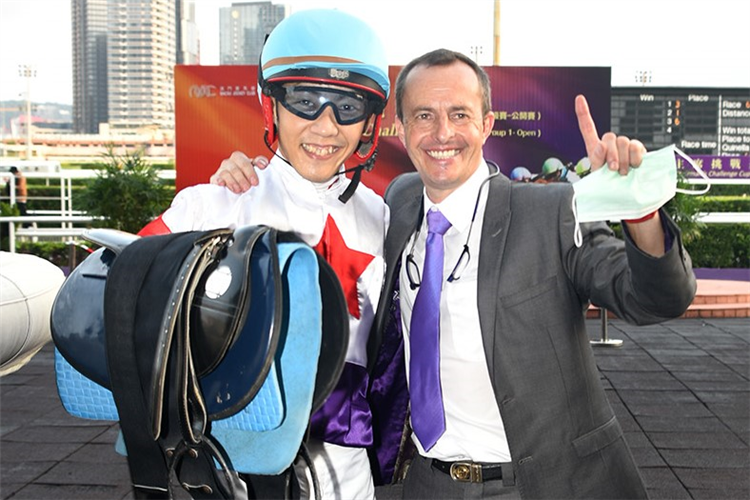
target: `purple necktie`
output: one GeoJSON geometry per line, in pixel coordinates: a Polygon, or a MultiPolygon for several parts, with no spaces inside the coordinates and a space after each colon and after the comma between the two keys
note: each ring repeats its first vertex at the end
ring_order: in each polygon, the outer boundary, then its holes
{"type": "Polygon", "coordinates": [[[443,236],[452,224],[437,210],[430,210],[427,215],[428,231],[422,281],[414,303],[410,328],[410,381],[411,417],[413,429],[425,450],[430,450],[445,430],[445,422],[440,380],[440,330],[439,326],[440,310],[440,299],[443,277],[443,261],[444,255],[443,236]]]}

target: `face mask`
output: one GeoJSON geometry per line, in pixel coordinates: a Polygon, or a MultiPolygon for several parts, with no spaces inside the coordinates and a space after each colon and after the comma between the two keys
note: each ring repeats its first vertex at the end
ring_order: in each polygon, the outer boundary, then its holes
{"type": "Polygon", "coordinates": [[[631,168],[627,176],[620,175],[618,171],[609,170],[606,166],[591,173],[573,184],[574,193],[573,208],[576,219],[576,245],[580,247],[581,239],[579,223],[598,221],[616,221],[638,219],[657,210],[675,196],[676,192],[695,195],[705,194],[710,188],[710,181],[704,172],[696,165],[692,159],[672,145],[644,155],[641,165],[637,168],[631,168]],[[681,155],[705,181],[706,185],[705,189],[694,191],[677,188],[677,166],[675,154],[681,155]]]}

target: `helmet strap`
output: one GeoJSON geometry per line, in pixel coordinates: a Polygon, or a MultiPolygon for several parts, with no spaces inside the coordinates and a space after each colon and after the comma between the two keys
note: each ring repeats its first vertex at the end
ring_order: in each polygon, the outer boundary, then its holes
{"type": "Polygon", "coordinates": [[[267,144],[273,144],[277,139],[277,132],[274,117],[274,101],[272,97],[264,92],[261,98],[262,111],[265,130],[265,135],[264,139],[267,144]]]}
{"type": "Polygon", "coordinates": [[[346,189],[339,197],[339,201],[344,204],[348,202],[348,201],[354,193],[359,184],[361,179],[361,175],[364,165],[360,165],[358,166],[340,173],[355,171],[351,179],[349,184],[346,189]]]}
{"type": "Polygon", "coordinates": [[[361,137],[359,146],[353,155],[358,161],[363,162],[367,171],[370,171],[374,165],[374,161],[369,161],[376,153],[378,145],[380,126],[382,118],[382,114],[377,114],[373,123],[365,129],[361,137]]]}
{"type": "Polygon", "coordinates": [[[345,204],[352,196],[360,183],[362,171],[372,171],[377,154],[377,150],[373,149],[367,160],[364,163],[352,168],[340,172],[339,174],[345,174],[350,172],[354,172],[349,185],[343,193],[339,197],[339,201],[345,204]]]}

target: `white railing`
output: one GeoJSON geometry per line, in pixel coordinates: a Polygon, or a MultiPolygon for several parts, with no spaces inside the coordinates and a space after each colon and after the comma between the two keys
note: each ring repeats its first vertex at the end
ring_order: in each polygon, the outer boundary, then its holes
{"type": "MultiPolygon", "coordinates": [[[[74,170],[71,169],[58,172],[27,172],[23,174],[27,178],[40,178],[59,181],[60,189],[60,211],[56,214],[70,216],[76,214],[72,207],[73,190],[72,183],[73,179],[84,179],[95,178],[99,175],[99,171],[90,169],[74,170]]],[[[5,182],[11,182],[10,205],[16,204],[15,176],[9,172],[0,172],[0,178],[5,182]]],[[[162,179],[174,180],[176,176],[176,171],[172,169],[168,170],[158,170],[158,176],[162,179]]]]}
{"type": "MultiPolygon", "coordinates": [[[[6,216],[0,217],[0,225],[7,224],[9,239],[9,251],[16,252],[16,241],[18,237],[27,237],[34,238],[43,237],[54,238],[77,237],[86,229],[85,225],[99,219],[73,209],[73,179],[79,179],[96,178],[100,172],[96,170],[63,170],[58,172],[23,172],[25,178],[42,178],[48,181],[59,182],[60,189],[59,194],[60,206],[59,210],[29,210],[28,216],[6,216]],[[59,227],[37,227],[37,223],[54,224],[59,227]],[[16,227],[20,222],[31,227],[16,227]]],[[[16,204],[16,189],[15,176],[9,172],[0,172],[0,183],[11,183],[10,198],[10,205],[16,204]]],[[[175,170],[161,170],[157,172],[161,179],[175,180],[175,170]]],[[[34,196],[27,199],[34,200],[34,196]]]]}
{"type": "Polygon", "coordinates": [[[697,220],[706,223],[750,223],[750,213],[742,212],[713,212],[709,213],[704,212],[697,214],[697,220]]]}
{"type": "Polygon", "coordinates": [[[36,237],[59,237],[59,238],[80,236],[87,228],[85,227],[73,227],[73,224],[89,223],[99,219],[98,217],[82,215],[29,215],[25,216],[0,216],[0,224],[8,224],[9,246],[9,250],[12,254],[16,252],[16,239],[19,236],[36,237]],[[34,225],[37,223],[51,223],[60,224],[60,227],[44,228],[39,228],[34,225]],[[16,228],[17,223],[22,223],[35,224],[31,227],[16,228]]]}

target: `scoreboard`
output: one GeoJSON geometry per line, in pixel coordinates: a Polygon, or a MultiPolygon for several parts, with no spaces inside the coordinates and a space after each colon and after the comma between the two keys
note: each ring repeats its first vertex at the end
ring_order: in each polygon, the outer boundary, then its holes
{"type": "Polygon", "coordinates": [[[612,87],[611,108],[612,131],[641,140],[649,150],[656,149],[673,144],[690,155],[735,156],[750,155],[750,88],[680,88],[612,87]]]}
{"type": "MultiPolygon", "coordinates": [[[[613,87],[611,95],[611,127],[614,132],[641,140],[649,150],[655,150],[673,144],[692,158],[695,162],[714,183],[750,183],[750,88],[689,88],[613,87]]],[[[698,177],[689,167],[683,170],[689,182],[698,177]]]]}

